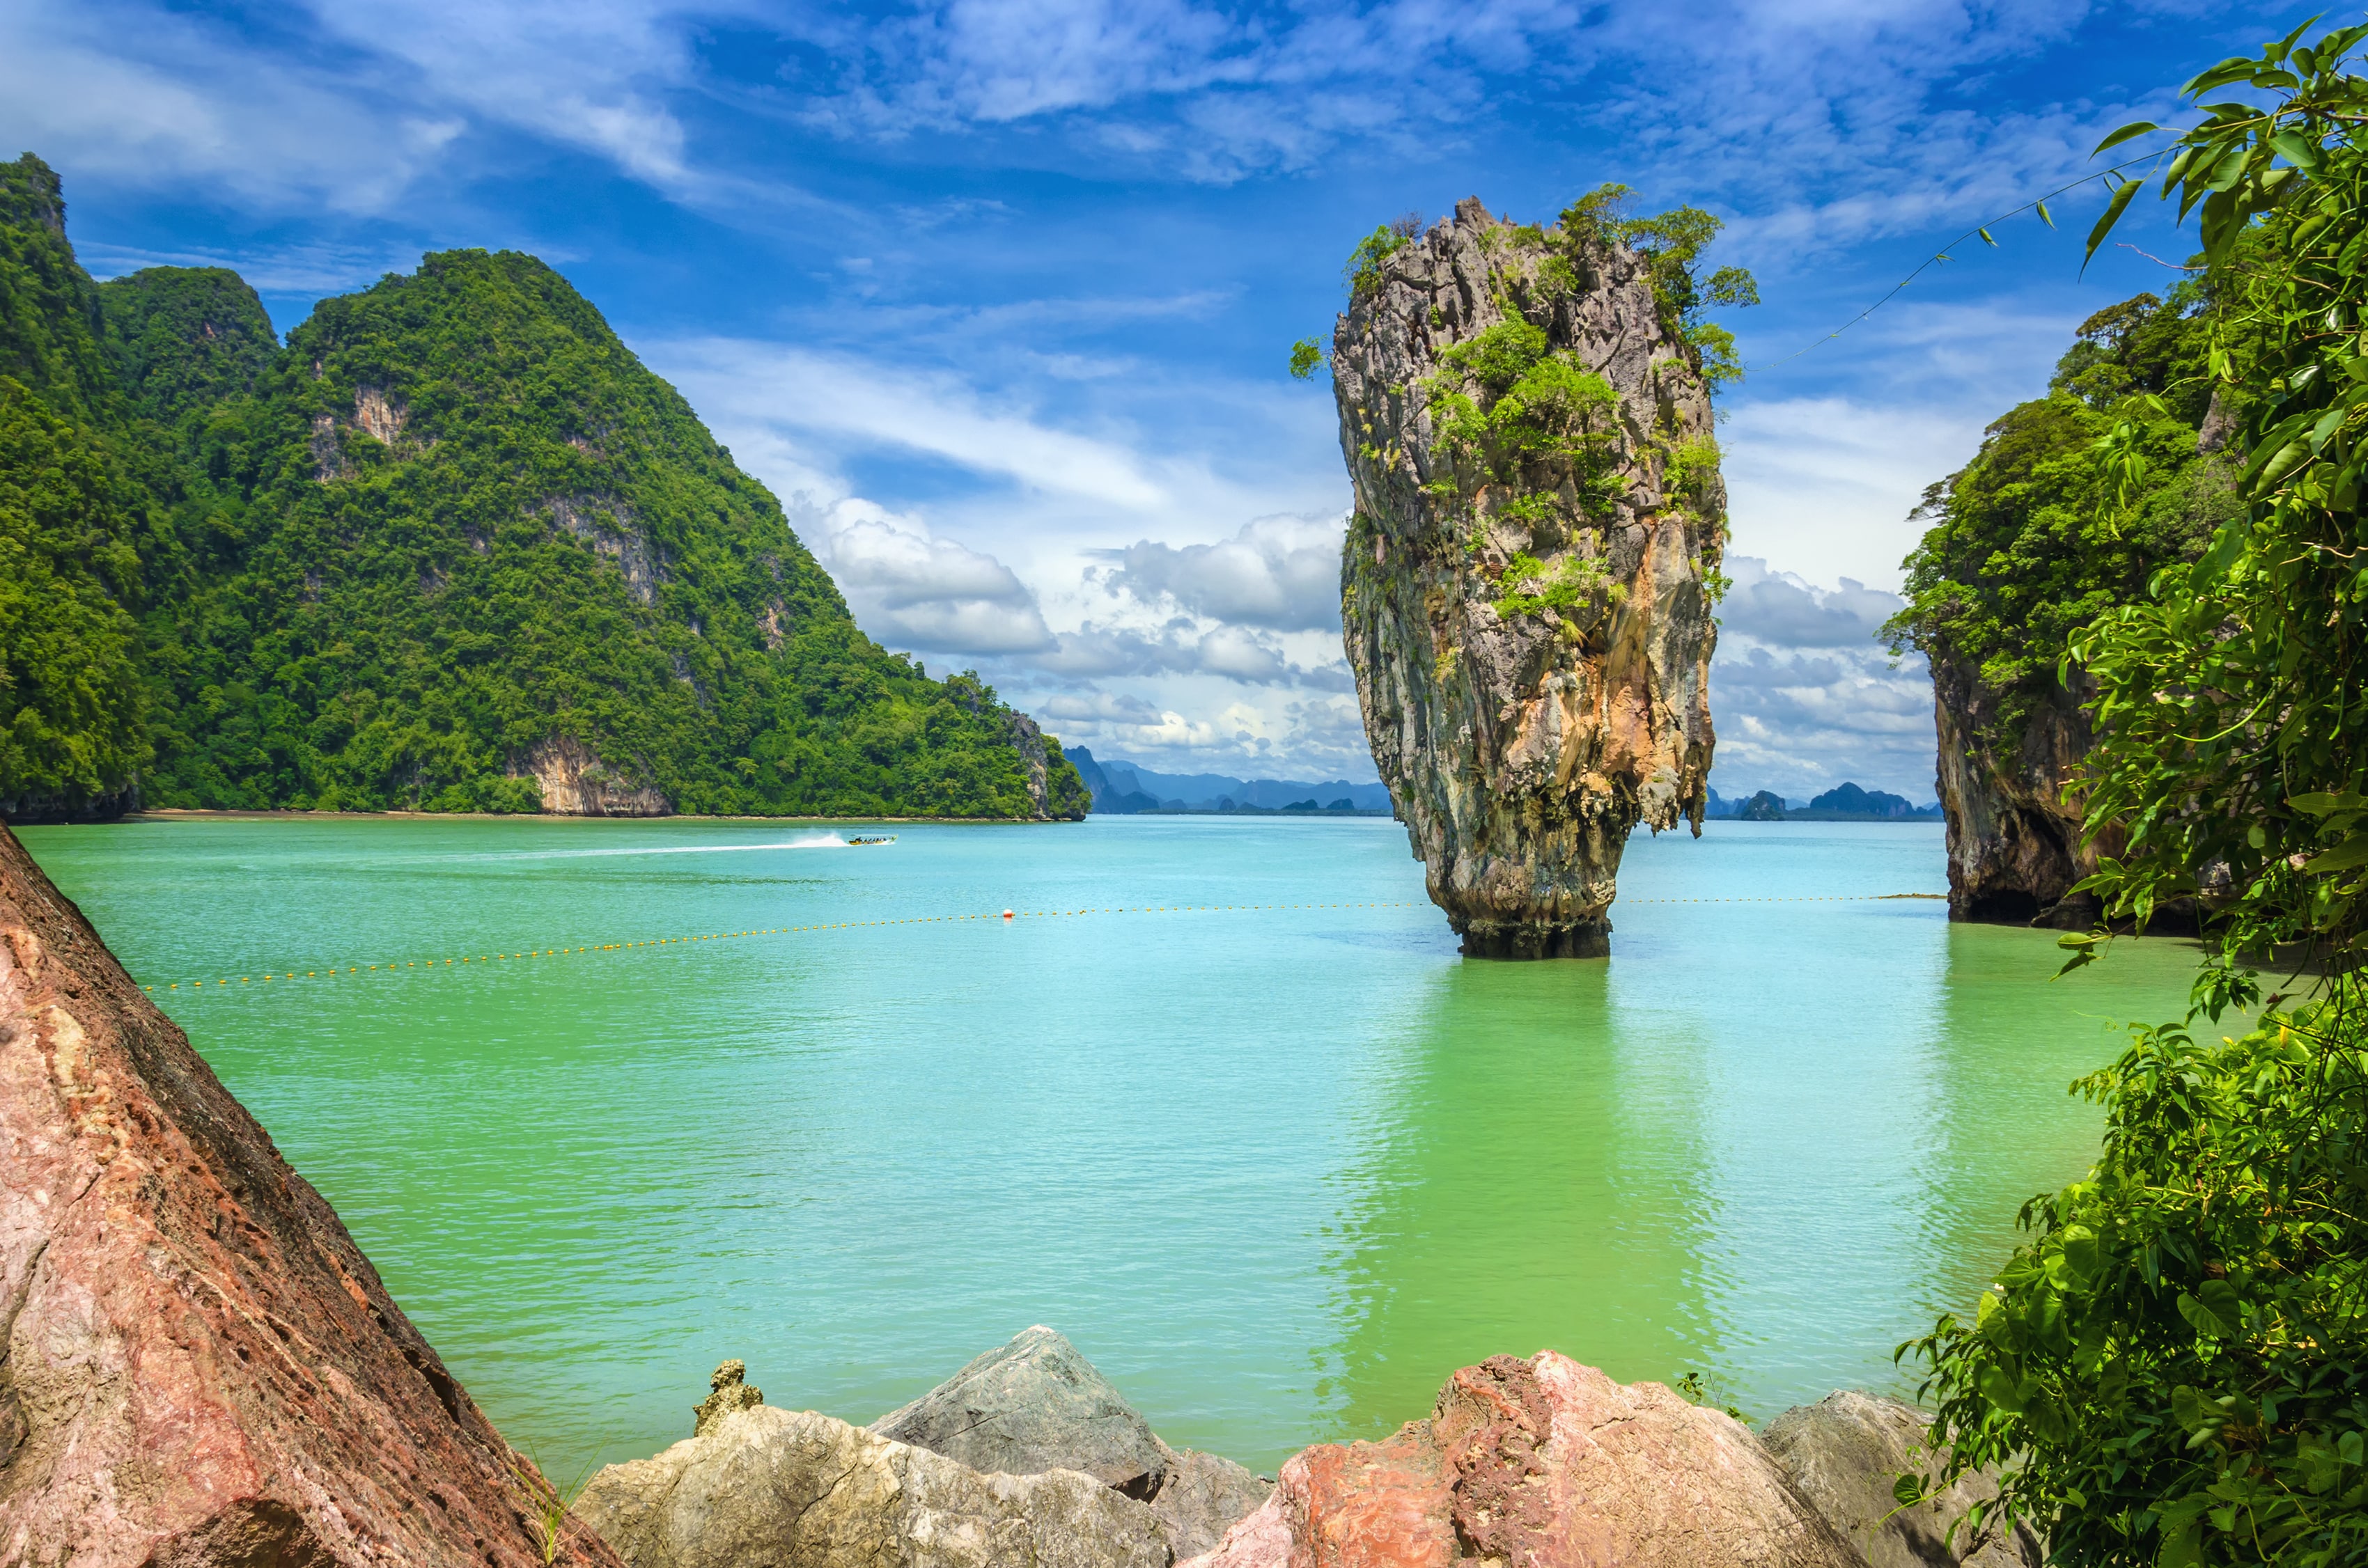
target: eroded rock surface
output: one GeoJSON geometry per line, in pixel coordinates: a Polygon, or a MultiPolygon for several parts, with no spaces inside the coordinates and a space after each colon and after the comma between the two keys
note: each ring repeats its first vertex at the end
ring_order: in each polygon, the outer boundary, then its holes
{"type": "Polygon", "coordinates": [[[1259,1507],[1273,1491],[1273,1483],[1230,1459],[1201,1451],[1168,1449],[1161,1445],[1168,1459],[1167,1476],[1149,1504],[1179,1560],[1212,1550],[1229,1528],[1259,1507]]]}
{"type": "Polygon", "coordinates": [[[1501,1356],[1453,1374],[1430,1416],[1380,1442],[1310,1447],[1284,1464],[1275,1494],[1193,1568],[1314,1568],[1330,1564],[1425,1568],[1471,1561],[1577,1568],[1859,1568],[1859,1556],[1793,1487],[1784,1472],[1745,1426],[1719,1412],[1695,1406],[1656,1383],[1625,1385],[1550,1351],[1528,1360],[1501,1356]]]}
{"type": "Polygon", "coordinates": [[[1994,1523],[1981,1533],[1959,1522],[1975,1502],[1996,1495],[1993,1478],[1970,1475],[1913,1507],[1900,1508],[1893,1490],[1896,1477],[1910,1471],[1930,1479],[1938,1472],[1927,1438],[1928,1416],[1897,1401],[1843,1390],[1813,1405],[1789,1409],[1768,1423],[1760,1437],[1803,1496],[1875,1568],[2038,1568],[2045,1556],[2042,1542],[2026,1528],[2008,1532],[1994,1523]]]}
{"type": "Polygon", "coordinates": [[[629,770],[612,766],[571,734],[549,735],[530,748],[510,771],[512,777],[533,778],[540,791],[542,810],[554,814],[612,817],[655,817],[673,814],[674,805],[663,791],[629,770]]]}
{"type": "MultiPolygon", "coordinates": [[[[401,1564],[526,1568],[543,1560],[529,1516],[543,1484],[528,1460],[511,1450],[393,1301],[336,1215],[122,970],[76,910],[0,827],[0,1562],[82,1567],[401,1564]]],[[[614,1563],[596,1537],[569,1528],[561,1562],[614,1563]]]]}
{"type": "Polygon", "coordinates": [[[586,1486],[575,1511],[634,1568],[1169,1568],[1174,1557],[1159,1521],[1148,1507],[1076,1471],[1056,1470],[1030,1475],[985,1474],[951,1459],[817,1414],[759,1405],[732,1412],[698,1436],[649,1459],[606,1468],[586,1486]]]}
{"type": "Polygon", "coordinates": [[[2078,794],[2066,795],[2072,774],[2093,743],[2089,716],[2075,695],[2052,685],[2050,700],[2035,708],[2010,754],[1991,743],[1998,693],[1943,651],[1928,655],[1935,687],[1938,744],[1936,785],[1945,815],[1951,915],[1956,919],[2087,929],[2099,907],[2090,895],[2070,893],[2074,885],[2097,869],[2097,848],[2081,844],[2082,808],[2078,794]]]}
{"type": "Polygon", "coordinates": [[[1331,368],[1355,506],[1341,567],[1344,638],[1373,754],[1438,902],[1471,953],[1501,956],[1598,955],[1606,950],[1622,846],[1634,825],[1700,827],[1713,742],[1706,689],[1725,510],[1709,395],[1697,356],[1656,301],[1647,260],[1615,240],[1501,222],[1470,199],[1447,221],[1383,259],[1337,325],[1331,368]]]}
{"type": "Polygon", "coordinates": [[[712,1426],[734,1411],[762,1405],[762,1391],[746,1383],[746,1363],[736,1358],[722,1362],[711,1378],[711,1393],[694,1410],[694,1435],[705,1435],[712,1426]]]}
{"type": "Polygon", "coordinates": [[[1038,1324],[977,1358],[928,1393],[871,1423],[870,1430],[891,1439],[928,1449],[980,1471],[1026,1475],[1060,1468],[1077,1471],[1141,1501],[1152,1497],[1167,1479],[1168,1454],[1145,1420],[1064,1335],[1038,1324]]]}

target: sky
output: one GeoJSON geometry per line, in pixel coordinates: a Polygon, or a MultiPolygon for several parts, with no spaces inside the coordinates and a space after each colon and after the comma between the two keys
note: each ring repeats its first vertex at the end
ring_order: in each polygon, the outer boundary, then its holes
{"type": "Polygon", "coordinates": [[[1338,638],[1338,549],[1349,498],[1328,386],[1285,373],[1292,341],[1329,335],[1355,240],[1408,210],[1436,220],[1467,195],[1527,222],[1607,180],[1632,185],[1645,211],[1691,202],[1726,222],[1709,261],[1751,268],[1763,303],[1727,316],[1751,373],[1720,400],[1733,537],[1712,687],[1718,790],[1804,798],[1843,780],[1933,798],[1931,687],[1919,660],[1881,648],[1922,492],[1973,455],[1987,422],[2034,394],[2089,312],[2170,280],[2192,244],[2149,196],[2083,276],[2080,244],[2103,199],[2093,183],[1997,227],[1995,246],[1954,237],[2096,170],[2089,149],[2130,119],[2184,124],[2176,87],[2203,66],[2289,30],[2311,12],[2241,0],[1710,3],[1661,0],[1368,0],[1368,4],[1042,0],[862,6],[601,0],[321,0],[284,5],[16,0],[0,6],[0,151],[33,150],[64,176],[72,240],[97,277],[164,263],[237,267],[285,332],[316,303],[454,246],[524,249],[558,267],[773,492],[871,635],[942,673],[973,667],[1065,741],[1166,771],[1373,778],[1338,638]],[[1839,337],[1829,336],[1944,245],[1951,259],[1839,337]]]}

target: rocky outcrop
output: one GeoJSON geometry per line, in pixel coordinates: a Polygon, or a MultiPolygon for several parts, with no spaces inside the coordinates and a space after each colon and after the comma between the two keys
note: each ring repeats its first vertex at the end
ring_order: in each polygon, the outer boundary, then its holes
{"type": "Polygon", "coordinates": [[[1008,737],[1026,774],[1026,787],[1038,821],[1082,821],[1091,809],[1092,796],[1074,765],[1065,757],[1056,741],[1049,741],[1033,719],[1016,710],[1008,710],[1008,737]]]}
{"type": "Polygon", "coordinates": [[[1796,1491],[1782,1468],[1740,1423],[1651,1383],[1625,1385],[1550,1351],[1531,1359],[1497,1357],[1451,1377],[1429,1421],[1411,1423],[1386,1440],[1308,1448],[1285,1463],[1275,1494],[1193,1568],[1307,1568],[1317,1563],[1367,1563],[1415,1568],[1472,1561],[1585,1568],[1860,1568],[1858,1554],[1796,1491]]]}
{"type": "MultiPolygon", "coordinates": [[[[544,1560],[535,1521],[551,1492],[529,1460],[513,1452],[399,1309],[324,1199],[280,1158],[272,1142],[4,829],[0,831],[0,1561],[95,1568],[212,1564],[527,1568],[544,1560]]],[[[598,1539],[571,1524],[556,1546],[560,1562],[614,1563],[598,1539]]]]}
{"type": "Polygon", "coordinates": [[[1696,355],[1657,301],[1647,259],[1602,233],[1514,227],[1466,199],[1450,220],[1373,263],[1336,329],[1331,368],[1355,505],[1341,566],[1344,639],[1373,755],[1438,902],[1471,953],[1498,957],[1605,953],[1621,851],[1634,825],[1700,827],[1713,744],[1706,688],[1725,509],[1708,394],[1696,355]]]}
{"type": "Polygon", "coordinates": [[[649,817],[671,815],[675,808],[665,793],[653,785],[611,767],[598,754],[573,736],[559,733],[539,742],[509,770],[512,778],[533,778],[541,792],[542,810],[548,813],[606,817],[649,817]]]}
{"type": "Polygon", "coordinates": [[[111,821],[140,809],[139,785],[136,778],[93,795],[74,791],[45,791],[27,790],[0,796],[0,821],[19,825],[69,824],[111,821]]]}
{"type": "Polygon", "coordinates": [[[2093,897],[2070,891],[2097,866],[2098,847],[2081,843],[2082,803],[2069,789],[2074,770],[2090,747],[2093,733],[2078,696],[2050,681],[2046,700],[2034,705],[2011,751],[1996,744],[1998,693],[1943,648],[1927,653],[1935,687],[1938,753],[1936,784],[1945,817],[1952,918],[2085,929],[2093,924],[2100,908],[2093,897]]]}
{"type": "Polygon", "coordinates": [[[1167,1476],[1167,1454],[1145,1420],[1062,1334],[1037,1324],[977,1358],[928,1393],[871,1423],[869,1430],[892,1439],[928,1449],[981,1471],[1027,1474],[1059,1468],[1079,1471],[1128,1495],[1144,1501],[1158,1491],[1167,1476]]]}
{"type": "Polygon", "coordinates": [[[762,1391],[746,1383],[746,1362],[733,1358],[722,1363],[711,1378],[711,1393],[694,1410],[694,1436],[703,1436],[725,1416],[738,1410],[758,1406],[763,1403],[762,1391]]]}
{"type": "Polygon", "coordinates": [[[1272,1484],[1222,1456],[1168,1448],[1144,1419],[1063,1335],[1037,1324],[973,1361],[929,1392],[872,1423],[870,1431],[945,1455],[981,1471],[1026,1475],[1064,1469],[1090,1475],[1126,1496],[1149,1503],[1178,1556],[1190,1556],[1212,1548],[1226,1528],[1263,1503],[1272,1484]]]}
{"type": "Polygon", "coordinates": [[[593,1478],[577,1502],[576,1514],[612,1545],[630,1568],[1167,1568],[1174,1554],[1153,1511],[1083,1473],[1064,1469],[1029,1475],[983,1473],[951,1459],[820,1415],[759,1405],[729,1413],[706,1432],[645,1460],[607,1468],[593,1478]]]}
{"type": "Polygon", "coordinates": [[[1897,1477],[1912,1471],[1931,1483],[1939,1470],[1929,1447],[1927,1415],[1896,1400],[1843,1390],[1813,1405],[1790,1409],[1767,1423],[1760,1437],[1803,1497],[1817,1509],[1873,1568],[2038,1568],[2044,1557],[2044,1544],[2025,1526],[2007,1529],[1995,1522],[1978,1531],[1964,1521],[1973,1505],[1997,1495],[1993,1476],[1968,1475],[1910,1506],[1901,1507],[1893,1490],[1897,1477]]]}

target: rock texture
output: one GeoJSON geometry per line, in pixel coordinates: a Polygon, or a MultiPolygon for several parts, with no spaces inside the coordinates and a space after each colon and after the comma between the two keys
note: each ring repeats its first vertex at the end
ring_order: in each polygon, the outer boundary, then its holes
{"type": "Polygon", "coordinates": [[[1467,1561],[1569,1568],[1858,1568],[1858,1555],[1801,1495],[1748,1428],[1721,1413],[1695,1406],[1658,1384],[1625,1385],[1550,1351],[1527,1361],[1502,1356],[1453,1374],[1428,1422],[1412,1423],[1383,1442],[1311,1447],[1285,1463],[1276,1493],[1193,1568],[1425,1568],[1467,1561]]]}
{"type": "Polygon", "coordinates": [[[975,1359],[928,1393],[872,1423],[871,1431],[946,1455],[981,1471],[1026,1475],[1064,1469],[1089,1474],[1124,1495],[1148,1503],[1178,1557],[1191,1556],[1212,1548],[1227,1528],[1264,1503],[1273,1484],[1222,1456],[1172,1449],[1064,1335],[1038,1324],[975,1359]]]}
{"type": "Polygon", "coordinates": [[[652,785],[609,765],[573,735],[552,735],[534,745],[510,771],[511,777],[534,778],[539,789],[544,812],[556,814],[609,817],[655,817],[673,814],[674,807],[665,793],[652,785]]]}
{"type": "Polygon", "coordinates": [[[725,1416],[738,1410],[758,1406],[764,1403],[761,1391],[745,1382],[746,1366],[744,1361],[734,1358],[723,1361],[711,1377],[711,1394],[694,1409],[694,1436],[702,1436],[725,1416]]]}
{"type": "Polygon", "coordinates": [[[2038,1568],[2044,1557],[2044,1544],[2025,1527],[2008,1532],[1994,1524],[1979,1533],[1958,1523],[1975,1502],[1996,1495],[1991,1478],[1971,1475],[1914,1507],[1900,1508],[1892,1489],[1898,1475],[1913,1471],[1930,1479],[1938,1471],[1927,1445],[1928,1416],[1911,1405],[1846,1390],[1816,1403],[1786,1411],[1768,1423],[1760,1436],[1799,1492],[1875,1568],[2038,1568]]]}
{"type": "MultiPolygon", "coordinates": [[[[543,1560],[529,1515],[545,1483],[503,1440],[393,1301],[327,1203],[295,1171],[5,829],[0,829],[0,1562],[97,1568],[215,1564],[302,1568],[371,1564],[526,1568],[543,1560]]],[[[562,1562],[614,1563],[596,1537],[571,1528],[559,1550],[562,1562]]]]}
{"type": "Polygon", "coordinates": [[[982,1471],[1030,1474],[1059,1468],[1078,1471],[1137,1500],[1148,1500],[1167,1477],[1168,1453],[1145,1421],[1063,1335],[1038,1324],[974,1359],[929,1392],[873,1422],[868,1430],[888,1438],[930,1449],[982,1471]]]}
{"type": "Polygon", "coordinates": [[[1224,1457],[1190,1449],[1172,1450],[1161,1444],[1168,1461],[1167,1476],[1149,1504],[1178,1559],[1192,1557],[1213,1549],[1227,1529],[1262,1506],[1273,1490],[1274,1483],[1224,1457]]]}
{"type": "Polygon", "coordinates": [[[2081,806],[2078,794],[2066,794],[2072,772],[2089,749],[2093,733],[2078,695],[2051,684],[2050,699],[2032,712],[2017,747],[2009,755],[1989,743],[1998,695],[1973,670],[1937,649],[1928,656],[1935,688],[1938,754],[1936,784],[1946,824],[1951,915],[1955,919],[2086,929],[2094,923],[2099,906],[2091,895],[2071,893],[2074,885],[2096,869],[2098,849],[2080,841],[2081,806]]]}
{"type": "Polygon", "coordinates": [[[1438,902],[1471,954],[1586,957],[1606,952],[1621,849],[1633,826],[1701,825],[1713,740],[1706,693],[1725,508],[1707,390],[1697,358],[1656,303],[1646,259],[1611,239],[1514,227],[1467,199],[1448,221],[1384,258],[1337,325],[1331,368],[1355,506],[1341,568],[1344,638],[1372,749],[1438,902]],[[1472,399],[1465,430],[1505,410],[1513,375],[1498,347],[1518,347],[1523,327],[1540,333],[1566,389],[1591,374],[1614,400],[1531,399],[1532,436],[1472,440],[1456,435],[1451,394],[1472,399]]]}
{"type": "Polygon", "coordinates": [[[950,1459],[814,1413],[757,1406],[729,1413],[708,1431],[649,1459],[604,1469],[586,1485],[576,1510],[634,1568],[1169,1568],[1173,1554],[1153,1511],[1080,1472],[1058,1470],[1032,1475],[985,1474],[950,1459]]]}

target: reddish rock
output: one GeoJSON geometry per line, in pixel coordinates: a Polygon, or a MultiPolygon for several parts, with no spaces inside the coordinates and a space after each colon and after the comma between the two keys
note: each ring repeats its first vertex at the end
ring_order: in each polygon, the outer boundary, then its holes
{"type": "Polygon", "coordinates": [[[1802,1497],[1748,1429],[1720,1412],[1696,1407],[1656,1383],[1623,1385],[1554,1352],[1525,1360],[1501,1356],[1453,1374],[1429,1421],[1410,1424],[1384,1442],[1311,1447],[1285,1463],[1274,1495],[1190,1568],[1435,1568],[1472,1560],[1530,1568],[1863,1568],[1859,1556],[1802,1497]]]}
{"type": "MultiPolygon", "coordinates": [[[[501,1437],[395,1304],[333,1211],[122,970],[81,915],[0,826],[0,1565],[302,1568],[365,1563],[525,1568],[542,1560],[531,1512],[542,1480],[501,1437]]],[[[559,1560],[605,1568],[617,1561],[589,1530],[568,1527],[559,1560]]]]}

